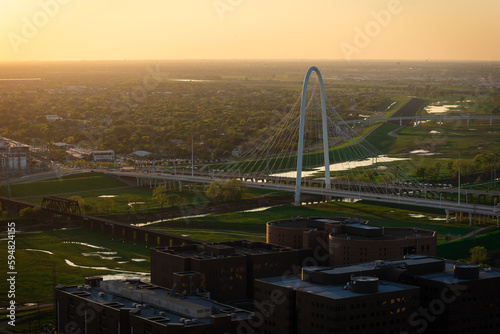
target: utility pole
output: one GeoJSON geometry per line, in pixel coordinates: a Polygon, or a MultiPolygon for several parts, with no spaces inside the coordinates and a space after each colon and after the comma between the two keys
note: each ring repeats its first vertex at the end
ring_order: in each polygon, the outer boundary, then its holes
{"type": "MultiPolygon", "coordinates": [[[[54,292],[53,296],[54,300],[53,299],[53,304],[55,309],[54,316],[54,323],[58,330],[59,331],[58,325],[59,327],[59,320],[58,322],[59,317],[57,305],[57,301],[54,292]]],[[[57,280],[56,266],[56,262],[52,262],[52,290],[55,291],[55,287],[56,287],[58,283],[57,280]]]]}
{"type": "Polygon", "coordinates": [[[461,165],[460,154],[459,152],[458,169],[458,203],[460,206],[460,195],[461,179],[461,165]]]}
{"type": "Polygon", "coordinates": [[[269,145],[266,149],[266,175],[268,176],[270,171],[269,168],[269,145]]]}
{"type": "Polygon", "coordinates": [[[6,163],[7,177],[7,184],[8,194],[8,198],[11,198],[10,178],[10,146],[7,155],[6,163]]]}
{"type": "Polygon", "coordinates": [[[193,178],[194,174],[194,148],[193,133],[191,133],[191,148],[192,152],[191,156],[192,160],[191,169],[191,175],[193,178]]]}
{"type": "Polygon", "coordinates": [[[495,153],[494,158],[495,159],[494,162],[495,160],[494,167],[494,180],[493,185],[495,189],[496,187],[496,181],[497,177],[496,173],[497,171],[496,172],[497,166],[497,157],[495,153]]]}

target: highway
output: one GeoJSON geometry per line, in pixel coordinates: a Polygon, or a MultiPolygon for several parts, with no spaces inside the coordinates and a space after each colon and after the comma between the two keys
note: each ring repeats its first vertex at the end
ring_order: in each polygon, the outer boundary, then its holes
{"type": "MultiPolygon", "coordinates": [[[[301,193],[306,194],[367,200],[377,202],[381,202],[434,208],[446,210],[449,212],[465,212],[473,214],[491,216],[499,218],[500,209],[500,205],[494,205],[475,204],[437,199],[428,199],[409,195],[403,196],[393,190],[399,187],[393,184],[388,187],[392,190],[392,194],[376,193],[365,192],[358,190],[333,189],[329,190],[321,186],[321,181],[313,180],[306,180],[318,186],[316,187],[306,186],[302,185],[301,189],[301,193]]],[[[215,175],[210,177],[205,175],[157,173],[132,172],[101,170],[93,170],[120,178],[128,177],[129,178],[152,180],[166,180],[178,182],[201,183],[209,184],[216,180],[226,180],[222,175],[215,175]]],[[[248,187],[280,191],[295,192],[295,185],[293,180],[281,178],[282,181],[288,181],[289,184],[266,182],[258,182],[249,175],[244,182],[248,187]]],[[[75,173],[90,172],[90,170],[81,170],[62,173],[55,170],[50,172],[37,174],[10,180],[11,183],[20,182],[31,182],[61,177],[61,176],[75,173]]],[[[413,186],[412,190],[431,191],[441,191],[445,190],[451,193],[456,193],[459,189],[419,188],[413,186]]],[[[482,193],[479,191],[463,190],[462,194],[469,193],[473,193],[477,194],[482,193]]],[[[489,195],[498,195],[498,192],[493,192],[489,195]]],[[[0,184],[6,184],[6,180],[2,180],[0,184]]],[[[399,189],[407,189],[404,185],[399,189]]],[[[364,188],[361,185],[359,189],[364,188]]]]}
{"type": "MultiPolygon", "coordinates": [[[[454,212],[467,212],[473,214],[485,215],[490,216],[499,217],[500,206],[464,203],[460,203],[438,199],[427,199],[418,197],[406,196],[391,194],[371,193],[358,191],[335,189],[328,190],[324,188],[301,186],[301,192],[307,194],[327,196],[368,200],[378,202],[392,203],[442,209],[454,212]]],[[[154,180],[167,180],[181,182],[204,183],[211,183],[216,180],[225,180],[222,178],[201,176],[197,175],[191,175],[156,173],[128,172],[111,172],[107,171],[104,173],[120,177],[126,177],[147,179],[154,180]]],[[[244,182],[248,187],[281,191],[295,192],[295,184],[282,184],[278,183],[247,181],[244,182]]],[[[424,192],[423,188],[418,188],[424,192]]]]}
{"type": "Polygon", "coordinates": [[[485,120],[490,122],[490,125],[492,125],[494,120],[499,122],[500,116],[484,116],[464,115],[452,116],[438,115],[434,115],[430,114],[428,115],[402,116],[398,117],[376,118],[369,118],[369,117],[362,119],[344,121],[348,124],[365,123],[369,123],[381,121],[383,122],[390,121],[401,121],[414,120],[420,122],[423,120],[439,120],[440,122],[448,120],[466,120],[468,125],[471,120],[485,120]]]}

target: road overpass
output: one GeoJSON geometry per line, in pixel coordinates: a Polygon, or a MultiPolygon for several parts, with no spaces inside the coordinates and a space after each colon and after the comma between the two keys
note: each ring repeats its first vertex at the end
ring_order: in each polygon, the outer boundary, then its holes
{"type": "MultiPolygon", "coordinates": [[[[466,212],[472,218],[478,215],[496,218],[498,226],[500,209],[498,202],[500,192],[483,192],[476,190],[472,192],[478,196],[496,198],[492,205],[458,202],[458,189],[448,189],[398,185],[381,184],[378,193],[366,192],[363,183],[353,184],[332,184],[332,189],[324,188],[324,180],[305,179],[303,183],[302,192],[307,194],[338,198],[347,198],[367,200],[371,201],[440,209],[444,209],[449,219],[450,212],[466,212]],[[453,200],[457,194],[457,202],[444,199],[443,193],[451,194],[453,200]],[[437,191],[439,196],[434,195],[437,191]]],[[[190,175],[162,173],[127,172],[113,171],[104,172],[119,179],[133,178],[138,186],[148,186],[152,188],[161,185],[167,181],[177,182],[182,190],[182,184],[209,184],[217,180],[225,180],[224,175],[190,175]]],[[[273,177],[265,178],[248,176],[239,177],[248,187],[255,188],[291,192],[295,192],[295,182],[294,178],[273,177]]],[[[373,184],[369,184],[372,189],[373,184]]]]}
{"type": "Polygon", "coordinates": [[[461,121],[465,120],[468,126],[472,122],[470,121],[475,120],[489,122],[489,125],[493,125],[494,121],[500,121],[500,116],[491,116],[469,115],[456,115],[452,116],[446,115],[441,115],[430,114],[426,115],[404,116],[380,118],[371,118],[369,117],[361,119],[354,120],[350,120],[344,121],[348,124],[367,123],[371,126],[371,123],[380,122],[399,122],[401,127],[405,121],[409,121],[414,120],[417,124],[423,121],[428,120],[434,120],[439,121],[440,126],[444,121],[455,121],[459,120],[461,121]]]}

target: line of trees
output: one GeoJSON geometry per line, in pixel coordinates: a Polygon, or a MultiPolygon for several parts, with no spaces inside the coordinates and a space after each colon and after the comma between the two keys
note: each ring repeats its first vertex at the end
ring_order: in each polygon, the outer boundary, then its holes
{"type": "Polygon", "coordinates": [[[416,169],[415,176],[422,181],[429,182],[437,182],[441,181],[458,182],[459,170],[462,183],[463,182],[482,182],[490,180],[495,177],[496,170],[500,161],[498,155],[493,153],[483,153],[481,154],[477,154],[472,161],[462,159],[459,161],[458,159],[449,161],[444,167],[440,162],[436,162],[432,167],[421,166],[416,169]],[[447,171],[447,174],[443,174],[443,171],[447,171]]]}
{"type": "Polygon", "coordinates": [[[168,194],[166,190],[165,186],[161,185],[154,189],[153,192],[152,196],[152,200],[155,201],[160,204],[160,206],[162,209],[165,205],[178,206],[186,202],[185,198],[182,197],[177,194],[168,194]]]}
{"type": "Polygon", "coordinates": [[[216,203],[227,202],[231,202],[241,200],[243,194],[247,188],[245,184],[240,180],[234,179],[230,179],[225,181],[216,181],[212,182],[206,192],[206,196],[212,201],[216,203]]]}

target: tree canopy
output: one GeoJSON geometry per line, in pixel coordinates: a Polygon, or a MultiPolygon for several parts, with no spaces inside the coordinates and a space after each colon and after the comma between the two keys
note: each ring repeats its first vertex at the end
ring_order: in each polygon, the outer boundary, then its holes
{"type": "Polygon", "coordinates": [[[160,205],[162,209],[164,205],[168,203],[168,195],[167,195],[165,186],[161,185],[154,189],[152,195],[152,199],[160,204],[160,205]]]}
{"type": "Polygon", "coordinates": [[[470,252],[471,256],[469,261],[467,262],[479,265],[487,265],[488,259],[489,261],[488,254],[488,253],[485,247],[481,246],[477,246],[471,249],[470,248],[470,252]]]}
{"type": "Polygon", "coordinates": [[[228,202],[237,201],[241,199],[243,194],[246,189],[246,185],[240,180],[234,179],[230,179],[225,181],[216,181],[212,182],[206,192],[206,196],[213,202],[228,202]]]}

